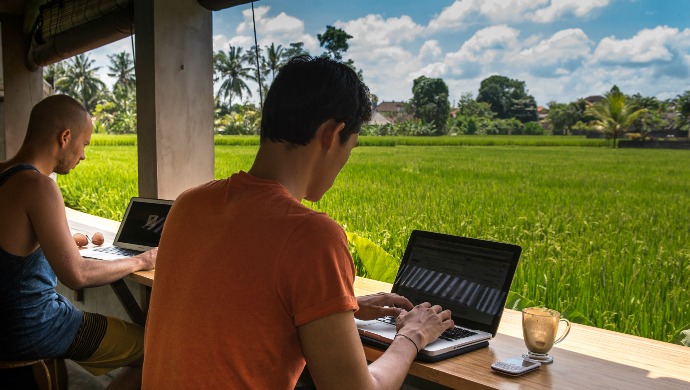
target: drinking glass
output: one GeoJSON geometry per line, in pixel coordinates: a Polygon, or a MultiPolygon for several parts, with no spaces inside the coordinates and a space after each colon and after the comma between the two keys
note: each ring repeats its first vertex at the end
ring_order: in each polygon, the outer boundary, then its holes
{"type": "Polygon", "coordinates": [[[528,353],[523,354],[523,357],[539,361],[543,364],[548,364],[553,362],[553,356],[548,353],[554,345],[564,340],[570,331],[571,324],[567,319],[561,318],[559,312],[551,309],[536,307],[522,309],[522,320],[523,334],[528,353]],[[565,329],[562,335],[557,338],[558,329],[561,322],[565,323],[565,329]]]}

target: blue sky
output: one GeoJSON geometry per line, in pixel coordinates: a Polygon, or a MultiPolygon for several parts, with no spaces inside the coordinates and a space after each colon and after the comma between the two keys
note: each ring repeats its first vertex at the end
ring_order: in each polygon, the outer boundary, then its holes
{"type": "MultiPolygon", "coordinates": [[[[353,36],[345,58],[352,59],[357,67],[363,70],[364,80],[380,101],[407,100],[412,96],[412,81],[421,75],[442,78],[449,87],[451,104],[467,91],[476,96],[481,80],[495,74],[522,80],[539,105],[546,105],[550,101],[568,102],[586,96],[605,93],[616,83],[624,93],[670,98],[690,89],[690,0],[354,0],[342,1],[312,0],[264,0],[254,3],[259,45],[264,46],[273,43],[287,46],[292,42],[304,41],[306,49],[315,55],[323,53],[316,38],[329,24],[341,28],[353,36]]],[[[253,45],[251,5],[247,4],[213,13],[214,50],[227,50],[229,44],[247,49],[253,45]]],[[[92,52],[105,81],[106,55],[123,50],[132,52],[129,40],[122,40],[92,52]]]]}

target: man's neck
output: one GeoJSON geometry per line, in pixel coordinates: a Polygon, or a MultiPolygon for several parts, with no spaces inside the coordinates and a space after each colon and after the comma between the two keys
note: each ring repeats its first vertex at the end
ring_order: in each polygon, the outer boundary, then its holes
{"type": "Polygon", "coordinates": [[[301,201],[305,196],[310,182],[315,162],[314,154],[310,145],[294,148],[290,148],[287,144],[272,142],[264,142],[260,147],[253,164],[248,173],[253,176],[262,179],[273,180],[282,184],[292,196],[301,201]]]}

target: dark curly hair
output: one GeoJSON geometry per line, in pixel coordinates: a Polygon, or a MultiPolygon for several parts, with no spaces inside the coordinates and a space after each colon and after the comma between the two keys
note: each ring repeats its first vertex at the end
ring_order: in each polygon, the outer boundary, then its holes
{"type": "Polygon", "coordinates": [[[276,142],[284,142],[297,146],[307,145],[313,138],[319,126],[330,119],[345,123],[345,128],[340,134],[340,142],[344,145],[352,134],[360,132],[363,123],[371,118],[371,103],[368,89],[351,68],[344,64],[325,57],[313,57],[304,55],[294,57],[280,69],[267,94],[263,108],[261,127],[261,142],[268,140],[276,142]]]}

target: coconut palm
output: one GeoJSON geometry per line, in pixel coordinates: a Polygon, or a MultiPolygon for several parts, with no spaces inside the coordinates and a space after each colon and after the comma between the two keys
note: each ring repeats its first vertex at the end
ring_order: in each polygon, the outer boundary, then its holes
{"type": "Polygon", "coordinates": [[[64,76],[65,72],[65,64],[62,62],[56,62],[58,63],[51,64],[44,68],[43,75],[44,80],[47,82],[59,93],[64,92],[56,89],[56,81],[60,78],[64,76]]]}
{"type": "Polygon", "coordinates": [[[270,70],[267,58],[263,54],[264,49],[253,45],[245,54],[246,62],[253,68],[252,73],[255,77],[255,81],[260,85],[257,90],[262,99],[266,94],[269,86],[267,81],[270,74],[270,70]]]}
{"type": "Polygon", "coordinates": [[[618,87],[614,85],[610,92],[606,94],[604,99],[600,103],[591,104],[586,108],[586,113],[596,118],[591,124],[602,129],[613,138],[613,147],[617,147],[617,140],[631,125],[635,120],[647,111],[646,109],[640,109],[627,101],[626,96],[622,93],[618,87]]]}
{"type": "Polygon", "coordinates": [[[136,85],[136,79],[133,61],[131,60],[128,52],[124,51],[116,54],[108,55],[110,62],[108,68],[109,72],[107,76],[114,77],[116,80],[113,85],[113,90],[119,89],[134,90],[136,85]]]}
{"type": "Polygon", "coordinates": [[[271,72],[273,80],[277,71],[283,64],[284,60],[284,51],[282,45],[278,45],[277,48],[273,42],[271,45],[266,47],[267,54],[266,59],[266,65],[271,72]]]}
{"type": "Polygon", "coordinates": [[[214,75],[214,82],[222,81],[217,93],[216,98],[221,96],[230,104],[235,97],[242,99],[245,93],[251,96],[251,91],[244,80],[250,80],[254,81],[257,79],[252,74],[253,69],[248,66],[247,56],[242,53],[242,48],[230,46],[227,53],[222,51],[215,52],[213,57],[214,75]]]}
{"type": "Polygon", "coordinates": [[[96,72],[100,67],[92,67],[95,61],[90,59],[88,55],[80,54],[70,59],[66,65],[64,75],[55,81],[57,88],[82,103],[89,112],[93,112],[102,90],[106,88],[105,84],[101,81],[96,72]]]}

